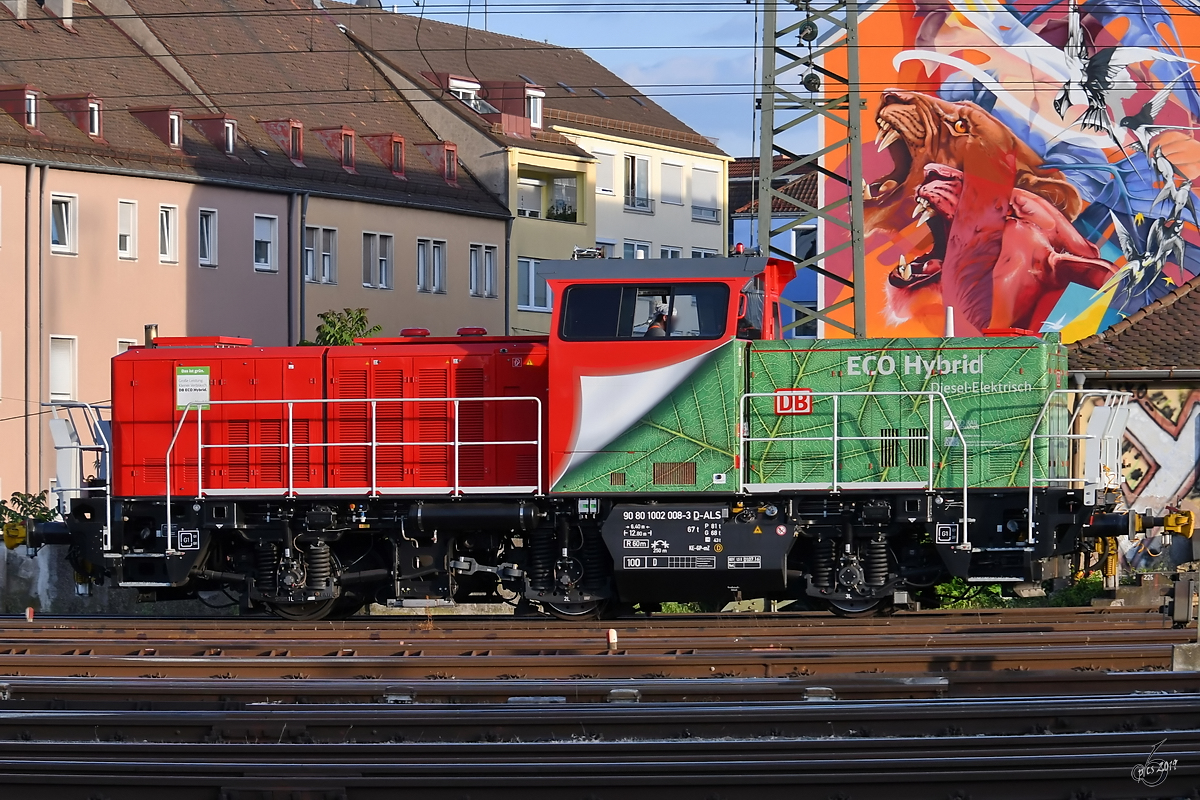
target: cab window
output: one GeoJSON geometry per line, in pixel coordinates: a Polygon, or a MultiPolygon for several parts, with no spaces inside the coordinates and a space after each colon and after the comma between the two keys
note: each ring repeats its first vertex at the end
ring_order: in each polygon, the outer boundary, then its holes
{"type": "Polygon", "coordinates": [[[559,337],[569,341],[604,341],[665,338],[717,339],[724,335],[729,311],[729,287],[719,282],[645,285],[587,284],[569,286],[564,293],[559,337]]]}

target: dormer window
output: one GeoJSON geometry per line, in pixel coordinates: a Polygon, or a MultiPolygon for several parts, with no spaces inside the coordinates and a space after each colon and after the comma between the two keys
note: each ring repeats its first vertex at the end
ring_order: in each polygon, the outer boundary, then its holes
{"type": "Polygon", "coordinates": [[[404,179],[406,166],[405,159],[405,139],[394,131],[389,133],[361,135],[361,139],[380,160],[384,167],[390,171],[395,178],[404,179]]]}
{"type": "Polygon", "coordinates": [[[457,150],[456,145],[445,144],[445,159],[444,176],[446,181],[451,184],[456,184],[457,180],[457,150]]]}
{"type": "Polygon", "coordinates": [[[478,113],[483,114],[500,113],[496,108],[478,96],[481,86],[478,82],[450,77],[448,91],[478,113]]]}
{"type": "Polygon", "coordinates": [[[170,147],[177,149],[181,147],[181,131],[182,115],[178,113],[170,113],[168,116],[168,138],[167,142],[170,147]]]}
{"type": "Polygon", "coordinates": [[[224,151],[226,155],[233,155],[235,146],[236,136],[236,121],[232,120],[225,120],[224,123],[223,133],[224,151]]]}
{"type": "Polygon", "coordinates": [[[87,131],[89,136],[96,137],[101,137],[101,104],[97,101],[89,101],[87,107],[87,123],[88,127],[87,131]]]}
{"type": "Polygon", "coordinates": [[[24,123],[27,128],[37,128],[37,94],[34,92],[26,92],[24,98],[24,123]]]}
{"type": "Polygon", "coordinates": [[[350,170],[354,170],[355,166],[355,150],[354,133],[343,131],[341,138],[341,160],[343,168],[350,170]]]}
{"type": "Polygon", "coordinates": [[[391,141],[391,161],[390,168],[394,175],[403,175],[405,170],[405,160],[404,143],[403,139],[396,138],[391,141]]]}
{"type": "Polygon", "coordinates": [[[542,128],[542,117],[543,99],[545,95],[544,91],[528,87],[526,88],[525,109],[525,115],[530,121],[530,126],[534,128],[542,128]]]}
{"type": "Polygon", "coordinates": [[[297,124],[291,124],[289,134],[289,157],[295,161],[302,161],[303,157],[303,129],[301,125],[297,124]]]}

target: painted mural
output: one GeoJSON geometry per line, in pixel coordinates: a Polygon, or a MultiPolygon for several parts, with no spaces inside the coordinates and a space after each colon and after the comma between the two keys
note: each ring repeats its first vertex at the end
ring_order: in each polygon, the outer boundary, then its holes
{"type": "MultiPolygon", "coordinates": [[[[954,307],[958,335],[973,335],[991,327],[1061,332],[1066,342],[1100,331],[1200,273],[1200,237],[1192,182],[1200,180],[1200,98],[1194,71],[1200,61],[1200,4],[1190,0],[1056,2],[1031,5],[969,2],[915,3],[892,1],[874,5],[860,20],[860,67],[868,113],[864,117],[864,228],[867,263],[869,336],[942,335],[947,304],[954,307]]],[[[826,305],[838,301],[845,288],[828,279],[822,288],[826,305]]],[[[836,273],[849,274],[848,258],[828,260],[836,273]]],[[[826,200],[837,197],[837,182],[827,181],[826,200]]],[[[826,237],[840,235],[827,225],[826,237]]]]}
{"type": "MultiPolygon", "coordinates": [[[[1188,387],[1162,388],[1139,386],[1116,387],[1133,392],[1138,401],[1132,405],[1122,451],[1122,465],[1126,501],[1133,509],[1158,511],[1171,506],[1200,513],[1200,487],[1197,483],[1200,451],[1200,389],[1188,387]]],[[[1176,536],[1170,547],[1164,547],[1160,539],[1155,537],[1141,542],[1124,542],[1122,546],[1123,559],[1129,567],[1140,569],[1168,567],[1191,560],[1191,542],[1176,536]]]]}

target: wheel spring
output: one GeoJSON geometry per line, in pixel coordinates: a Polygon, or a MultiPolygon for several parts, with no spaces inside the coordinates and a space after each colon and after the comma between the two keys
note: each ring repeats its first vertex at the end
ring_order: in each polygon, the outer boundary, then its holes
{"type": "Polygon", "coordinates": [[[608,577],[606,553],[600,530],[590,529],[584,529],[581,556],[583,567],[583,575],[580,585],[582,589],[592,591],[604,588],[608,577]]]}
{"type": "Polygon", "coordinates": [[[305,554],[305,558],[307,570],[306,583],[307,588],[318,590],[324,589],[329,585],[332,575],[332,560],[331,551],[327,543],[319,542],[309,547],[305,554]]]}
{"type": "Polygon", "coordinates": [[[531,587],[538,590],[550,590],[553,586],[553,570],[556,558],[555,537],[552,531],[540,531],[532,534],[529,546],[530,550],[530,557],[529,574],[531,587]]]}
{"type": "Polygon", "coordinates": [[[867,584],[873,586],[882,586],[887,582],[888,568],[886,541],[880,536],[867,542],[865,548],[865,575],[867,584]]]}
{"type": "Polygon", "coordinates": [[[814,555],[813,572],[813,586],[826,587],[831,586],[834,561],[838,543],[831,539],[821,539],[816,542],[814,555]]]}
{"type": "Polygon", "coordinates": [[[277,590],[277,549],[274,543],[261,543],[257,545],[255,555],[256,579],[259,590],[263,595],[275,595],[277,590]]]}

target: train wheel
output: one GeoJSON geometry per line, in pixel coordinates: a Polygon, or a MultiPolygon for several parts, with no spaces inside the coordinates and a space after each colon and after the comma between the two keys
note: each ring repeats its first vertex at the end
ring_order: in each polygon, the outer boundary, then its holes
{"type": "Polygon", "coordinates": [[[884,610],[884,604],[882,600],[876,599],[830,599],[825,601],[830,611],[835,615],[846,618],[863,618],[875,616],[884,610]]]}
{"type": "Polygon", "coordinates": [[[284,619],[292,621],[315,621],[325,619],[333,613],[337,600],[333,599],[299,603],[267,603],[268,607],[273,614],[284,619]]]}
{"type": "Polygon", "coordinates": [[[602,600],[597,600],[579,603],[558,603],[542,602],[543,608],[551,615],[562,620],[586,620],[599,619],[607,603],[602,600]]]}

